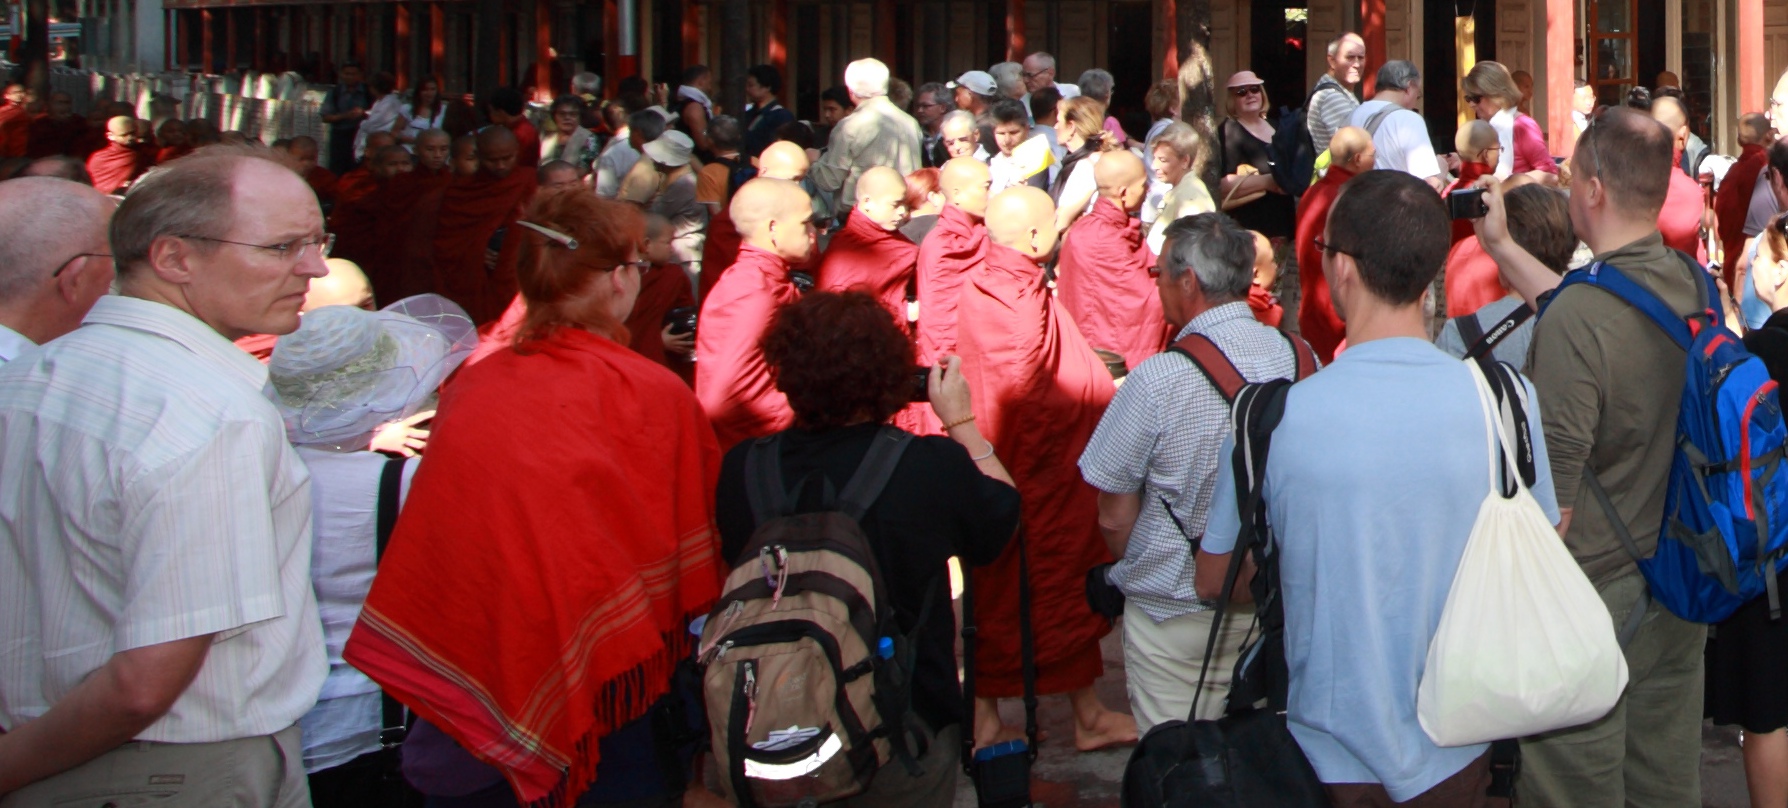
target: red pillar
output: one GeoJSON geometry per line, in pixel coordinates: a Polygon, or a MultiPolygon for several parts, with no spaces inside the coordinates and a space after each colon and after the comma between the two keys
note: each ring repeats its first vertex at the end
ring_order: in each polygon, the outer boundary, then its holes
{"type": "Polygon", "coordinates": [[[1775,77],[1765,76],[1764,53],[1764,23],[1763,0],[1737,0],[1737,65],[1739,85],[1737,113],[1741,114],[1763,111],[1767,108],[1768,94],[1773,92],[1773,85],[1765,83],[1775,77]]]}
{"type": "MultiPolygon", "coordinates": [[[[430,72],[436,74],[445,73],[445,17],[443,3],[435,2],[429,4],[429,16],[430,36],[429,56],[430,72]]],[[[446,87],[438,88],[444,96],[446,87]]]]}
{"type": "Polygon", "coordinates": [[[204,74],[211,74],[214,63],[214,54],[213,10],[209,8],[205,8],[200,11],[201,25],[201,57],[202,61],[199,73],[204,74]]]}
{"type": "Polygon", "coordinates": [[[535,69],[534,81],[537,93],[542,94],[545,100],[549,101],[559,90],[552,82],[553,46],[552,11],[551,0],[536,0],[534,17],[536,37],[535,50],[537,58],[535,69]]]}
{"type": "Polygon", "coordinates": [[[1385,0],[1360,0],[1360,14],[1361,34],[1366,46],[1366,70],[1362,87],[1361,99],[1368,98],[1375,93],[1375,76],[1377,69],[1387,61],[1387,51],[1385,25],[1385,0]]]}
{"type": "Polygon", "coordinates": [[[406,89],[409,84],[409,78],[412,71],[411,57],[412,53],[411,40],[411,9],[407,3],[400,2],[393,7],[395,36],[394,71],[396,75],[398,90],[406,89]]]}
{"type": "Polygon", "coordinates": [[[1166,79],[1177,79],[1179,71],[1178,49],[1177,44],[1178,16],[1176,0],[1155,0],[1153,17],[1157,36],[1161,40],[1162,64],[1161,78],[1166,79]]]}
{"type": "Polygon", "coordinates": [[[1575,40],[1578,28],[1575,16],[1575,0],[1546,0],[1546,15],[1547,19],[1544,62],[1547,85],[1547,112],[1546,129],[1549,134],[1551,153],[1555,155],[1569,155],[1574,151],[1575,135],[1572,112],[1572,102],[1576,75],[1575,54],[1575,40]]]}
{"type": "Polygon", "coordinates": [[[683,0],[683,16],[681,21],[682,57],[683,67],[689,67],[701,63],[700,54],[703,39],[697,0],[683,0]]]}
{"type": "Polygon", "coordinates": [[[873,56],[892,68],[896,61],[895,46],[896,4],[891,0],[882,0],[872,6],[874,15],[873,22],[874,37],[873,56]]]}
{"type": "Polygon", "coordinates": [[[785,83],[784,92],[788,93],[789,78],[787,72],[788,4],[786,0],[770,0],[769,15],[769,29],[767,49],[768,62],[782,75],[785,83]]]}
{"type": "Polygon", "coordinates": [[[1021,61],[1029,52],[1026,46],[1024,0],[1007,0],[1006,9],[1006,22],[1008,34],[1005,61],[1021,61]]]}

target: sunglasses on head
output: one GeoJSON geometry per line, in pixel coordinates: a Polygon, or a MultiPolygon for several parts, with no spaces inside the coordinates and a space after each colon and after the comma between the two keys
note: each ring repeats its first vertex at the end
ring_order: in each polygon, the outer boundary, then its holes
{"type": "Polygon", "coordinates": [[[1246,85],[1241,87],[1231,88],[1232,95],[1239,97],[1262,93],[1264,89],[1262,85],[1246,85]]]}

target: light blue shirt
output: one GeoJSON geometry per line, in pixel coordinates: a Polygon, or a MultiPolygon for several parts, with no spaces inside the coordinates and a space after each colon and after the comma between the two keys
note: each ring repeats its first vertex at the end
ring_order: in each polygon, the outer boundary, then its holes
{"type": "MultiPolygon", "coordinates": [[[[1322,780],[1327,783],[1382,783],[1395,801],[1409,801],[1462,769],[1486,751],[1486,744],[1441,749],[1428,738],[1416,719],[1417,687],[1455,573],[1481,504],[1491,490],[1488,436],[1473,376],[1465,364],[1417,338],[1374,340],[1348,348],[1332,365],[1292,388],[1267,461],[1264,497],[1278,542],[1290,680],[1287,724],[1322,780]]],[[[1212,554],[1232,551],[1239,526],[1232,473],[1218,475],[1203,548],[1212,554]]],[[[1542,431],[1532,430],[1536,475],[1534,494],[1551,522],[1559,521],[1542,431]]],[[[1532,385],[1527,383],[1531,423],[1539,424],[1532,385]]],[[[1218,456],[1229,458],[1234,441],[1230,438],[1218,456]]]]}
{"type": "MultiPolygon", "coordinates": [[[[1747,328],[1751,330],[1761,329],[1772,313],[1770,306],[1759,299],[1752,282],[1755,273],[1748,273],[1741,285],[1740,309],[1747,328]]],[[[1754,266],[1758,255],[1758,248],[1754,239],[1749,248],[1747,266],[1754,266]]]]}

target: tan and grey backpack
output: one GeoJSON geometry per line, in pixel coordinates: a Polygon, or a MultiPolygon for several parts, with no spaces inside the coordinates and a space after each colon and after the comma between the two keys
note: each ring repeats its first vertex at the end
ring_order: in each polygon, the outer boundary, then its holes
{"type": "MultiPolygon", "coordinates": [[[[915,637],[900,634],[873,551],[858,522],[884,488],[913,436],[898,429],[884,426],[843,491],[834,497],[831,484],[818,471],[798,481],[792,492],[782,484],[780,435],[759,439],[749,448],[745,463],[746,488],[757,527],[726,582],[723,594],[704,626],[700,652],[712,745],[729,796],[745,808],[803,808],[861,793],[879,768],[896,758],[915,776],[920,773],[915,758],[925,753],[907,733],[915,637]],[[810,482],[823,488],[819,511],[793,512],[810,482]]],[[[933,581],[914,634],[925,624],[937,583],[933,581]]]]}

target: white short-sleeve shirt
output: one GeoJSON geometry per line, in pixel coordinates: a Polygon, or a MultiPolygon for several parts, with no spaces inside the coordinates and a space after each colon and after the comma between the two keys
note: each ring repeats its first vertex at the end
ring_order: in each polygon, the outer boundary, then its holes
{"type": "Polygon", "coordinates": [[[0,368],[0,724],[10,730],[42,715],[117,652],[209,634],[216,637],[194,682],[163,716],[136,736],[141,740],[185,743],[212,742],[271,734],[292,725],[315,701],[329,668],[310,578],[311,508],[308,471],[287,442],[278,412],[263,394],[267,369],[200,321],[170,306],[134,298],[102,297],[77,331],[0,368]]]}
{"type": "MultiPolygon", "coordinates": [[[[1408,109],[1399,109],[1391,112],[1380,121],[1373,136],[1376,153],[1376,168],[1403,171],[1423,180],[1443,174],[1422,116],[1408,109]]],[[[1392,103],[1381,100],[1369,100],[1354,110],[1349,125],[1363,128],[1374,115],[1392,103]]]]}

